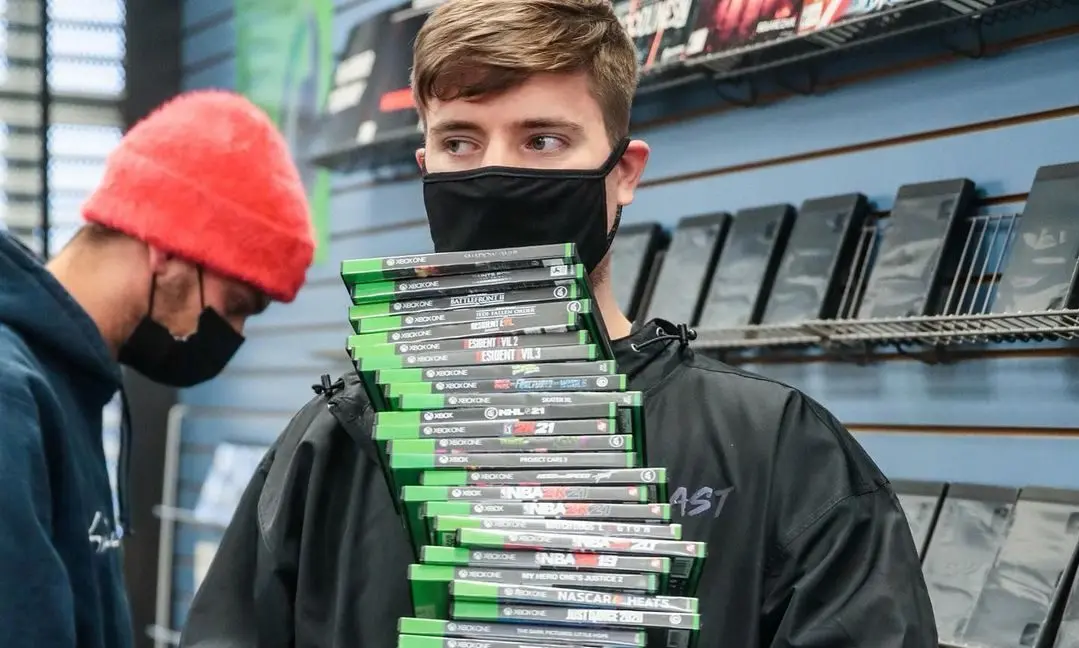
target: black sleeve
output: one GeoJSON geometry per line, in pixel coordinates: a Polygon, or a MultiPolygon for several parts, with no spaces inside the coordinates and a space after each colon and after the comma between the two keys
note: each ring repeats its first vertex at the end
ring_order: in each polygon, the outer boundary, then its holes
{"type": "Polygon", "coordinates": [[[935,648],[938,644],[934,619],[917,552],[904,515],[886,479],[853,437],[822,407],[797,393],[788,402],[778,440],[770,504],[773,536],[778,539],[766,568],[762,617],[762,644],[777,648],[871,647],[876,648],[935,648]]]}
{"type": "Polygon", "coordinates": [[[258,519],[259,500],[276,452],[276,446],[264,458],[245,490],[189,611],[181,641],[181,648],[275,648],[291,646],[292,598],[282,576],[283,570],[276,567],[275,561],[262,540],[258,519]]]}

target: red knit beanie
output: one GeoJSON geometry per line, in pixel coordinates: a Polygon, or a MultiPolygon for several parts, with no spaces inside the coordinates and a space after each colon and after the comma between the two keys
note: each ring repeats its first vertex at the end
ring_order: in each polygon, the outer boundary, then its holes
{"type": "Polygon", "coordinates": [[[109,156],[103,180],[81,209],[85,220],[112,228],[226,277],[248,283],[280,302],[294,300],[313,258],[314,243],[308,205],[303,186],[285,140],[265,113],[239,94],[216,90],[190,92],[177,96],[133,127],[109,156]]]}

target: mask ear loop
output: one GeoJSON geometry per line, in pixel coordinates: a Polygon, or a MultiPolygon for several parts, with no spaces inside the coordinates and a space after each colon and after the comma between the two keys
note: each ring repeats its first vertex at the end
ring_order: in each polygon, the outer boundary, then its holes
{"type": "Polygon", "coordinates": [[[156,291],[156,274],[152,275],[150,291],[149,292],[149,301],[147,314],[147,318],[153,319],[152,318],[154,308],[156,291]]]}
{"type": "Polygon", "coordinates": [[[206,309],[204,293],[203,270],[201,266],[197,266],[198,280],[199,293],[200,301],[200,313],[206,309]]]}

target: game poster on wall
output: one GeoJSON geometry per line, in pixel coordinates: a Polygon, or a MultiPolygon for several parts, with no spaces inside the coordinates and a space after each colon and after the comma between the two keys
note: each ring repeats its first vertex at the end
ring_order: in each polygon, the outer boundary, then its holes
{"type": "Polygon", "coordinates": [[[306,161],[306,144],[315,134],[323,102],[327,96],[333,69],[333,0],[234,0],[234,21],[236,33],[236,89],[266,111],[287,137],[308,193],[317,240],[316,262],[325,261],[328,252],[330,185],[329,174],[306,161]]]}

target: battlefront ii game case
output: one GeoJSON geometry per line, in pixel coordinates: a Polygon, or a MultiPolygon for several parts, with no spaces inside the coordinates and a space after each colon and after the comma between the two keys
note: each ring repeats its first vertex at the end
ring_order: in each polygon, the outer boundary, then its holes
{"type": "Polygon", "coordinates": [[[943,289],[955,274],[960,250],[956,249],[962,226],[970,215],[975,195],[975,185],[967,178],[906,185],[900,187],[887,224],[883,231],[873,267],[870,272],[858,314],[858,319],[910,317],[937,314],[941,307],[943,289]]]}
{"type": "Polygon", "coordinates": [[[644,321],[658,317],[674,323],[684,323],[694,327],[697,323],[730,222],[730,215],[726,213],[717,213],[681,219],[675,229],[661,268],[653,296],[648,305],[644,321]]]}
{"type": "Polygon", "coordinates": [[[666,469],[646,466],[643,394],[630,388],[628,377],[618,371],[604,326],[572,244],[463,253],[439,253],[344,262],[341,273],[353,303],[348,316],[355,332],[345,346],[375,409],[372,435],[380,464],[417,559],[409,574],[416,617],[400,620],[399,646],[509,645],[534,648],[580,640],[596,646],[693,646],[699,624],[695,591],[705,546],[682,540],[682,526],[671,523],[666,469]]]}
{"type": "Polygon", "coordinates": [[[839,196],[807,200],[801,206],[781,260],[762,320],[763,324],[781,324],[836,317],[868,213],[868,204],[865,196],[857,193],[839,196]]]}
{"type": "Polygon", "coordinates": [[[1002,271],[993,307],[995,313],[1025,313],[1076,308],[1079,304],[1079,287],[1076,276],[1079,265],[1079,163],[1040,167],[1037,172],[1016,231],[1014,240],[1002,271]]]}
{"type": "Polygon", "coordinates": [[[785,248],[794,218],[794,209],[789,205],[782,204],[741,210],[735,216],[715,270],[700,319],[699,327],[711,329],[736,328],[758,323],[768,299],[779,262],[785,248]]]}

